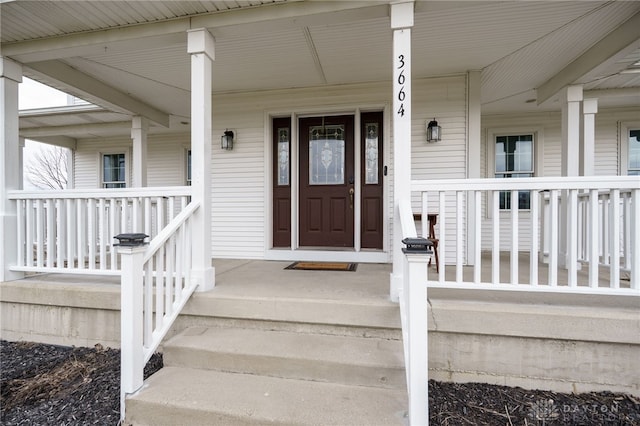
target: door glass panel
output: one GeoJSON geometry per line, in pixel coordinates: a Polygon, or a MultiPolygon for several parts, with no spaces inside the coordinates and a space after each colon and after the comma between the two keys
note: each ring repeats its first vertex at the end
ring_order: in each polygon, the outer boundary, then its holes
{"type": "Polygon", "coordinates": [[[285,186],[289,185],[289,178],[290,174],[289,169],[289,152],[290,148],[289,133],[289,128],[278,128],[278,186],[285,186]]]}
{"type": "Polygon", "coordinates": [[[366,126],[366,152],[365,150],[366,165],[365,184],[378,184],[378,123],[367,123],[366,126]]]}
{"type": "Polygon", "coordinates": [[[309,130],[309,185],[333,185],[344,184],[345,180],[345,132],[344,125],[325,125],[321,126],[311,126],[309,130]]]}

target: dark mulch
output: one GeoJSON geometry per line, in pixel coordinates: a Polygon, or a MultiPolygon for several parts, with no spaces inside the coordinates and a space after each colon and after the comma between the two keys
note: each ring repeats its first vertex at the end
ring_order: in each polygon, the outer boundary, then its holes
{"type": "MultiPolygon", "coordinates": [[[[117,425],[119,418],[119,374],[120,352],[114,349],[94,348],[73,348],[40,344],[0,341],[1,398],[0,423],[4,425],[117,425]]],[[[564,394],[474,383],[460,384],[429,381],[430,424],[435,425],[640,425],[640,400],[629,395],[608,393],[564,394]]],[[[162,367],[162,357],[157,353],[145,367],[145,378],[162,367]]]]}
{"type": "MultiPolygon", "coordinates": [[[[98,345],[94,348],[78,348],[23,342],[8,342],[0,339],[0,392],[1,396],[0,425],[117,425],[120,418],[120,351],[115,349],[106,349],[98,345]]],[[[162,356],[155,353],[145,368],[145,378],[162,368],[162,356]]]]}

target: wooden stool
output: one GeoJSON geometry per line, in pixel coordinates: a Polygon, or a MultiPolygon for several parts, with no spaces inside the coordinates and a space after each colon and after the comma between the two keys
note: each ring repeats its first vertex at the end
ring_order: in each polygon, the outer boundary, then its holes
{"type": "MultiPolygon", "coordinates": [[[[437,222],[437,218],[438,214],[428,214],[429,228],[429,234],[427,239],[433,243],[432,247],[434,251],[435,258],[436,272],[439,272],[439,263],[438,244],[439,240],[435,234],[435,226],[437,222]]],[[[431,260],[430,258],[428,266],[431,266],[431,260]]]]}

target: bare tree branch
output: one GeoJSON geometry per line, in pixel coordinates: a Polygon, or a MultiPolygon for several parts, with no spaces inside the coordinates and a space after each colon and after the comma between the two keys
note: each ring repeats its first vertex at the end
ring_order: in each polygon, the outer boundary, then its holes
{"type": "Polygon", "coordinates": [[[25,168],[25,174],[27,179],[31,184],[40,189],[65,189],[68,181],[68,164],[67,159],[68,153],[67,149],[55,146],[46,146],[34,154],[25,168]]]}

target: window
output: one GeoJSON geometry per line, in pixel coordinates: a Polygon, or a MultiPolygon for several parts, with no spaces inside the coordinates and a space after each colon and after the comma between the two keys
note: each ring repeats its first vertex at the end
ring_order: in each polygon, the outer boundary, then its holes
{"type": "MultiPolygon", "coordinates": [[[[495,141],[495,178],[507,178],[530,177],[534,176],[534,159],[533,134],[524,134],[522,135],[512,135],[496,136],[495,141]]],[[[518,209],[530,209],[530,191],[520,191],[518,198],[518,209]]],[[[510,192],[500,192],[500,209],[506,210],[511,209],[511,197],[510,192]]]]}
{"type": "Polygon", "coordinates": [[[640,175],[640,129],[629,129],[628,136],[628,162],[627,175],[640,175]]]}
{"type": "Polygon", "coordinates": [[[191,186],[191,149],[188,149],[186,153],[186,185],[191,186]]]}
{"type": "Polygon", "coordinates": [[[126,178],[125,155],[124,153],[120,153],[116,154],[102,154],[102,184],[103,188],[126,188],[126,178]]]}

